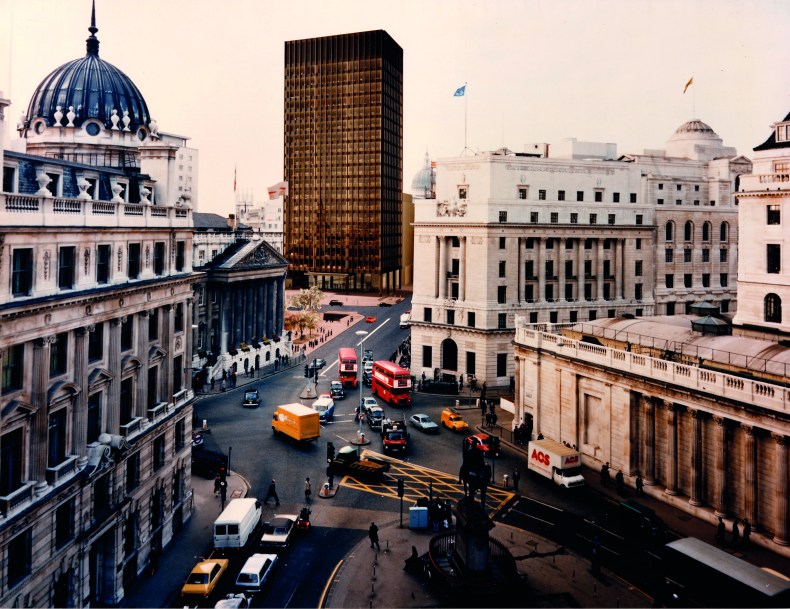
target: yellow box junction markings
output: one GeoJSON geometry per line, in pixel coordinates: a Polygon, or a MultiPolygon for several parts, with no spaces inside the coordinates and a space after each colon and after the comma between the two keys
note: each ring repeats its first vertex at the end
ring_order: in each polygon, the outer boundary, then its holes
{"type": "MultiPolygon", "coordinates": [[[[389,462],[392,467],[379,482],[366,482],[349,475],[344,476],[339,484],[345,487],[397,499],[397,480],[400,476],[404,481],[404,501],[415,502],[419,499],[428,499],[431,495],[436,499],[444,499],[456,501],[464,497],[463,484],[458,481],[458,476],[449,474],[389,457],[369,450],[363,450],[362,455],[389,462]]],[[[489,486],[486,493],[486,505],[489,511],[499,510],[513,497],[513,493],[503,489],[489,486]]]]}

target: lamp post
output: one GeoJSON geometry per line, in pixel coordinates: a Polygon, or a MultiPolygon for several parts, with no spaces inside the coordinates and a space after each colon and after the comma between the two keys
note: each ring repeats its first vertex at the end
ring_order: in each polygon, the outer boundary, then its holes
{"type": "Polygon", "coordinates": [[[359,349],[358,370],[358,382],[360,389],[359,416],[359,421],[358,438],[361,439],[362,435],[362,410],[363,398],[362,393],[363,389],[362,376],[362,371],[363,367],[362,362],[362,354],[363,352],[362,345],[367,338],[363,338],[368,335],[368,331],[363,330],[359,330],[354,333],[361,338],[357,345],[359,349]]]}

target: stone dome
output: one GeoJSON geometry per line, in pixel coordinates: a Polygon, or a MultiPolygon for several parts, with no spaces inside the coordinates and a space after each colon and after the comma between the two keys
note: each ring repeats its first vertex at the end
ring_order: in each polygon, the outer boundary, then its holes
{"type": "Polygon", "coordinates": [[[685,123],[676,129],[675,134],[688,133],[707,133],[716,135],[713,129],[708,125],[698,119],[694,119],[685,123]]]}
{"type": "Polygon", "coordinates": [[[681,125],[666,142],[666,154],[671,157],[684,158],[706,161],[721,157],[733,157],[737,154],[734,148],[724,146],[722,138],[708,125],[699,119],[693,119],[681,125]]]}
{"type": "Polygon", "coordinates": [[[427,199],[432,198],[433,172],[429,155],[426,151],[424,167],[415,174],[411,184],[411,193],[414,199],[427,199]]]}
{"type": "Polygon", "coordinates": [[[91,17],[90,36],[86,39],[87,56],[63,64],[43,79],[36,89],[29,104],[26,117],[31,122],[39,118],[45,119],[47,126],[53,126],[59,121],[55,118],[57,112],[61,124],[66,125],[66,115],[71,107],[74,113],[73,126],[80,127],[87,119],[96,119],[110,129],[115,121],[122,130],[126,125],[132,133],[139,127],[146,127],[151,121],[147,105],[141,93],[129,77],[113,65],[99,58],[99,42],[95,35],[98,30],[95,26],[95,9],[91,17]],[[128,113],[128,125],[123,124],[124,114],[128,113]],[[112,118],[115,109],[118,120],[112,118]]]}

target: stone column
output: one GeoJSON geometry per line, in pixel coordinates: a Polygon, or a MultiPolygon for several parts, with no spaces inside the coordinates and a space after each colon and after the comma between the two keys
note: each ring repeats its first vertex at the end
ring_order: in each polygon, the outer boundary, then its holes
{"type": "Polygon", "coordinates": [[[776,485],[775,489],[776,507],[774,528],[775,532],[773,540],[776,544],[785,546],[790,544],[790,540],[788,537],[788,492],[790,492],[790,486],[788,483],[788,437],[783,435],[771,434],[775,442],[775,475],[776,485]]]}
{"type": "Polygon", "coordinates": [[[439,240],[439,262],[438,285],[438,295],[439,299],[445,299],[447,290],[447,242],[445,237],[442,236],[438,238],[439,240]]]}
{"type": "Polygon", "coordinates": [[[525,254],[523,238],[518,236],[517,241],[517,291],[517,303],[521,305],[524,301],[525,283],[525,254]]]}
{"type": "Polygon", "coordinates": [[[79,455],[78,467],[83,468],[87,463],[87,421],[88,383],[87,367],[88,355],[88,332],[95,332],[95,326],[91,325],[87,327],[79,328],[75,331],[74,367],[74,382],[79,386],[80,390],[75,399],[72,412],[73,431],[72,435],[73,441],[72,454],[79,455]]]}
{"type": "Polygon", "coordinates": [[[466,296],[466,288],[467,284],[466,277],[467,264],[466,266],[467,248],[467,237],[460,237],[460,252],[459,275],[459,300],[464,301],[466,296]]]}
{"type": "Polygon", "coordinates": [[[584,288],[585,284],[584,261],[584,239],[580,238],[576,240],[578,249],[577,254],[577,296],[576,300],[579,302],[584,302],[584,295],[585,293],[584,288]]]}
{"type": "Polygon", "coordinates": [[[281,335],[284,328],[284,315],[285,281],[285,277],[281,276],[276,280],[277,296],[275,303],[275,330],[279,336],[281,335]]]}
{"type": "Polygon", "coordinates": [[[614,296],[615,300],[623,300],[623,288],[622,275],[624,271],[624,243],[622,239],[615,239],[615,266],[614,270],[615,278],[615,294],[614,296]]]}
{"type": "Polygon", "coordinates": [[[54,335],[33,340],[33,357],[31,399],[35,412],[31,418],[30,431],[32,457],[31,462],[31,479],[36,480],[35,492],[37,496],[43,495],[48,489],[46,474],[48,455],[48,415],[47,390],[50,368],[50,346],[55,339],[54,335]]]}
{"type": "Polygon", "coordinates": [[[557,239],[559,246],[557,250],[557,260],[558,268],[557,272],[558,280],[558,289],[557,300],[561,302],[565,302],[565,268],[564,245],[564,239],[557,239]]]}
{"type": "Polygon", "coordinates": [[[628,474],[633,475],[637,472],[641,471],[640,465],[642,449],[643,444],[640,440],[640,425],[641,403],[643,396],[637,392],[631,391],[629,394],[629,451],[628,474]]]}
{"type": "Polygon", "coordinates": [[[604,272],[603,268],[604,256],[604,239],[598,237],[597,242],[596,267],[596,286],[597,290],[596,299],[600,301],[604,299],[604,272]]]}
{"type": "Polygon", "coordinates": [[[228,352],[230,339],[230,298],[224,285],[218,290],[220,302],[220,337],[219,341],[220,347],[220,351],[219,355],[223,355],[228,352]]]}
{"type": "Polygon", "coordinates": [[[120,406],[121,372],[121,335],[122,325],[126,317],[112,319],[109,323],[109,334],[108,367],[112,379],[109,384],[109,388],[106,403],[107,416],[106,417],[106,427],[104,431],[114,435],[120,433],[120,406]]]}
{"type": "Polygon", "coordinates": [[[133,417],[147,417],[148,395],[149,388],[148,383],[149,351],[149,327],[150,319],[148,311],[141,311],[137,316],[137,354],[141,362],[136,381],[136,394],[134,406],[132,414],[133,417]]]}
{"type": "Polygon", "coordinates": [[[716,496],[715,495],[714,515],[718,517],[722,517],[726,516],[727,510],[727,487],[726,483],[727,477],[727,422],[725,418],[716,416],[714,419],[716,426],[716,460],[714,484],[716,496]]]}
{"type": "Polygon", "coordinates": [[[703,501],[703,492],[702,483],[703,479],[702,464],[703,449],[702,432],[703,413],[698,410],[690,410],[689,413],[692,419],[692,442],[691,459],[692,463],[691,472],[691,486],[689,504],[696,506],[702,505],[703,501]]]}
{"type": "Polygon", "coordinates": [[[164,305],[160,310],[161,321],[162,327],[160,328],[161,342],[161,347],[166,353],[163,360],[161,374],[159,375],[160,387],[161,389],[159,399],[169,404],[173,402],[173,324],[173,320],[174,308],[172,304],[164,305]]]}
{"type": "Polygon", "coordinates": [[[536,238],[537,242],[538,242],[536,264],[536,271],[538,278],[538,293],[536,296],[536,302],[545,302],[545,283],[546,279],[545,264],[546,256],[545,245],[546,243],[544,238],[540,237],[536,238]]]}
{"type": "MultiPolygon", "coordinates": [[[[192,363],[193,341],[194,331],[188,322],[184,329],[184,346],[183,368],[182,373],[186,380],[183,384],[184,388],[192,391],[192,379],[197,371],[192,369],[192,363]]],[[[192,317],[192,311],[194,304],[193,298],[188,297],[184,304],[184,318],[189,321],[192,317]]]]}
{"type": "Polygon", "coordinates": [[[677,495],[678,473],[678,456],[677,433],[677,405],[671,402],[667,409],[667,423],[668,427],[667,434],[667,473],[666,494],[671,495],[677,495]]]}
{"type": "Polygon", "coordinates": [[[742,448],[742,460],[743,464],[742,481],[742,485],[744,497],[744,511],[745,515],[749,520],[754,531],[760,528],[759,521],[759,513],[757,499],[757,479],[755,430],[752,426],[742,425],[744,436],[742,448]]]}
{"type": "Polygon", "coordinates": [[[643,448],[644,452],[643,481],[645,485],[655,485],[655,405],[652,398],[648,396],[643,396],[645,427],[643,448]]]}
{"type": "Polygon", "coordinates": [[[232,297],[233,301],[232,310],[233,321],[232,328],[232,342],[234,346],[238,348],[240,344],[244,339],[244,288],[236,286],[232,290],[232,297]]]}

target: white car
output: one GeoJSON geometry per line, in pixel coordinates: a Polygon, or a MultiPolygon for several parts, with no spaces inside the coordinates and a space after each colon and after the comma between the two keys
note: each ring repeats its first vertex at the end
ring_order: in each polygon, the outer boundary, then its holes
{"type": "Polygon", "coordinates": [[[264,531],[260,545],[263,547],[274,547],[283,548],[287,547],[294,530],[294,525],[297,519],[297,514],[281,514],[275,516],[272,520],[265,524],[264,531]]]}
{"type": "Polygon", "coordinates": [[[215,609],[248,609],[251,600],[243,593],[238,593],[236,594],[229,594],[224,598],[218,601],[215,605],[215,609]]]}
{"type": "Polygon", "coordinates": [[[363,372],[367,373],[368,375],[372,374],[373,362],[369,360],[370,361],[365,361],[363,365],[363,372]]]}
{"type": "Polygon", "coordinates": [[[415,427],[426,433],[439,433],[439,427],[427,414],[415,414],[410,417],[410,423],[415,427]]]}
{"type": "Polygon", "coordinates": [[[377,400],[373,397],[363,397],[360,406],[362,414],[366,415],[371,407],[379,407],[377,400]]]}

